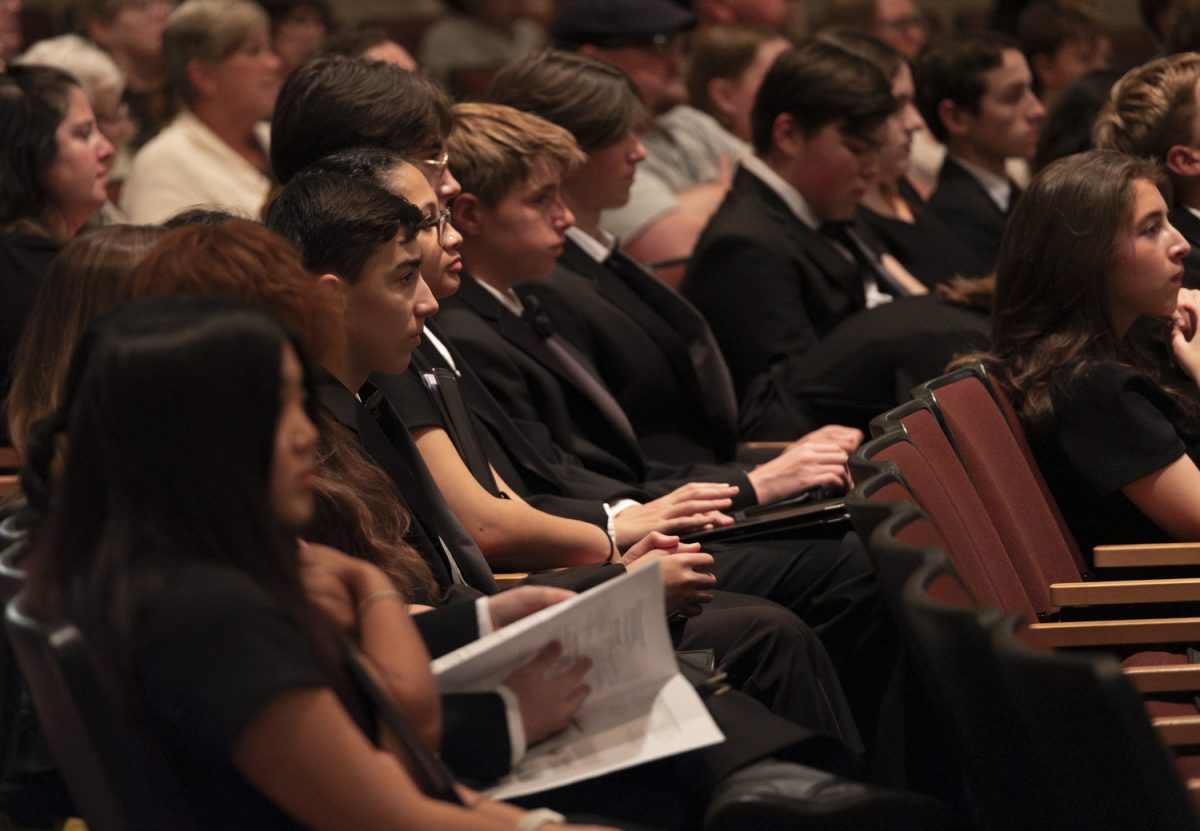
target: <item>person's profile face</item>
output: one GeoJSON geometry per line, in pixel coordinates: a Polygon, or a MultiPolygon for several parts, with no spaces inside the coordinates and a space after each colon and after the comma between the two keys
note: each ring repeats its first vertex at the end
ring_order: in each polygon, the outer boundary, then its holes
{"type": "Polygon", "coordinates": [[[646,158],[646,150],[635,131],[630,130],[617,143],[590,151],[586,162],[573,172],[566,184],[572,204],[578,208],[604,210],[622,207],[628,202],[632,185],[638,164],[646,158]]]}
{"type": "Polygon", "coordinates": [[[233,54],[212,66],[213,98],[224,107],[233,111],[242,119],[255,121],[270,117],[282,82],[282,61],[273,51],[268,30],[265,26],[255,30],[233,54]]]}
{"type": "Polygon", "coordinates": [[[416,232],[422,255],[421,272],[434,297],[440,300],[454,294],[458,289],[462,267],[461,257],[458,252],[462,237],[447,218],[442,223],[443,210],[433,189],[419,170],[411,164],[403,163],[392,171],[388,188],[392,193],[403,197],[419,208],[424,216],[426,226],[416,232]]]}
{"type": "Polygon", "coordinates": [[[968,127],[966,140],[971,144],[977,154],[993,160],[1012,158],[1033,158],[1045,113],[1044,107],[1032,90],[1032,77],[1024,56],[1018,49],[1004,49],[1001,65],[986,71],[983,76],[985,87],[976,112],[967,116],[968,127]]]}
{"type": "Polygon", "coordinates": [[[1108,277],[1111,309],[1114,326],[1121,335],[1139,315],[1168,319],[1175,311],[1184,271],[1181,263],[1189,250],[1188,242],[1168,221],[1166,203],[1157,187],[1149,180],[1139,179],[1133,183],[1131,211],[1116,236],[1108,277]]]}
{"type": "Polygon", "coordinates": [[[282,349],[280,379],[280,410],[277,424],[269,478],[269,498],[271,507],[277,519],[288,529],[299,529],[312,519],[315,506],[313,491],[317,458],[317,430],[308,416],[302,366],[292,347],[288,345],[282,349]]]}
{"type": "Polygon", "coordinates": [[[56,155],[42,176],[49,199],[51,213],[70,230],[80,228],[107,200],[108,162],[114,152],[113,146],[98,128],[89,102],[79,86],[70,86],[67,111],[56,131],[56,155]]]}
{"type": "Polygon", "coordinates": [[[905,62],[893,77],[891,93],[899,105],[898,110],[889,117],[886,141],[880,151],[879,178],[885,182],[893,182],[906,174],[908,167],[913,135],[924,127],[924,121],[915,104],[915,90],[911,71],[905,62]]]}
{"type": "Polygon", "coordinates": [[[789,181],[799,190],[818,217],[824,221],[849,219],[879,171],[880,151],[887,141],[888,125],[886,121],[867,135],[849,135],[839,123],[829,123],[810,136],[799,136],[799,156],[790,169],[789,181]]]}
{"type": "Polygon", "coordinates": [[[734,82],[730,89],[729,99],[725,108],[730,128],[733,134],[744,141],[751,142],[751,116],[755,99],[762,82],[770,68],[781,53],[790,48],[790,44],[785,38],[776,38],[765,42],[759,46],[751,63],[734,82]]]}
{"type": "Polygon", "coordinates": [[[593,56],[620,69],[630,77],[640,94],[648,112],[652,114],[663,113],[686,100],[687,94],[681,71],[683,55],[683,40],[681,35],[672,35],[657,42],[641,45],[604,48],[593,52],[593,56]]]}
{"type": "Polygon", "coordinates": [[[514,282],[524,279],[542,279],[550,274],[564,249],[566,229],[574,224],[575,218],[563,199],[561,192],[562,173],[543,165],[526,179],[514,185],[492,206],[480,206],[482,230],[481,241],[490,251],[490,260],[500,269],[509,269],[508,273],[496,274],[499,279],[514,282]]]}
{"type": "Polygon", "coordinates": [[[418,239],[406,237],[407,229],[402,229],[397,236],[375,250],[367,260],[356,283],[342,283],[345,302],[344,330],[346,334],[350,365],[364,378],[373,372],[400,373],[407,369],[413,350],[419,345],[425,319],[438,311],[437,303],[421,274],[422,252],[418,239]]]}
{"type": "Polygon", "coordinates": [[[102,24],[104,46],[114,52],[125,53],[144,59],[156,59],[162,56],[162,34],[173,6],[169,0],[126,0],[117,9],[112,18],[102,24]]]}

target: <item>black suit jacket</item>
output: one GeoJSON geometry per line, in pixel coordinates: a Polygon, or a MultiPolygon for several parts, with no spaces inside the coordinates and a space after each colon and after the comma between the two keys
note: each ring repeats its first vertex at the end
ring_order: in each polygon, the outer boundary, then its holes
{"type": "Polygon", "coordinates": [[[737,171],[732,188],[698,240],[680,290],[706,318],[730,367],[740,399],[752,381],[778,359],[805,353],[839,322],[866,305],[862,269],[823,235],[805,225],[767,184],[744,168],[737,171]]]}
{"type": "Polygon", "coordinates": [[[1188,288],[1195,289],[1200,289],[1200,218],[1196,217],[1190,210],[1182,206],[1176,206],[1169,211],[1169,221],[1187,240],[1191,248],[1183,263],[1185,270],[1183,285],[1188,288]]]}
{"type": "MultiPolygon", "coordinates": [[[[951,157],[947,156],[939,173],[936,189],[929,201],[927,210],[934,214],[963,244],[956,270],[966,276],[985,276],[994,272],[1000,243],[1007,220],[1008,213],[1001,211],[976,178],[951,157]]],[[[1009,206],[1010,213],[1021,193],[1014,184],[1009,206]]]]}
{"type": "Polygon", "coordinates": [[[515,424],[542,424],[560,450],[579,459],[589,470],[644,489],[651,496],[661,496],[690,481],[728,482],[740,487],[733,509],[756,502],[753,489],[743,470],[733,465],[669,465],[645,459],[636,443],[631,443],[561,365],[542,338],[534,332],[529,323],[513,314],[465,272],[457,295],[444,301],[438,314],[441,327],[515,424]]]}
{"type": "Polygon", "coordinates": [[[601,264],[569,238],[557,267],[548,281],[518,286],[521,295],[538,296],[561,334],[586,354],[629,418],[647,456],[673,462],[732,460],[736,449],[737,425],[736,400],[725,361],[702,315],[677,293],[618,250],[601,264]]]}

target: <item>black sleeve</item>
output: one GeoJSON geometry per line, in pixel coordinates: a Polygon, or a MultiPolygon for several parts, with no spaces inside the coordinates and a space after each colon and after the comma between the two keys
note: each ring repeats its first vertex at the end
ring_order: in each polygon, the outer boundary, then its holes
{"type": "Polygon", "coordinates": [[[226,760],[244,730],[272,699],[288,690],[332,686],[329,678],[320,670],[313,650],[294,621],[248,578],[231,569],[212,566],[193,566],[173,575],[143,609],[136,648],[137,676],[152,717],[177,744],[226,760]]]}
{"type": "Polygon", "coordinates": [[[479,638],[478,621],[474,598],[468,599],[464,598],[441,606],[430,611],[413,615],[412,618],[430,654],[431,658],[435,659],[479,638]]]}
{"type": "Polygon", "coordinates": [[[404,373],[384,376],[376,375],[372,379],[384,393],[410,431],[431,427],[446,429],[441,411],[421,379],[419,371],[415,366],[411,366],[404,373]]]}
{"type": "Polygon", "coordinates": [[[1063,392],[1054,396],[1054,436],[1068,461],[1078,473],[1079,477],[1101,494],[1109,494],[1172,463],[1185,453],[1186,448],[1169,419],[1175,408],[1167,394],[1151,379],[1138,371],[1108,363],[1098,363],[1086,369],[1068,384],[1063,392]]]}
{"type": "Polygon", "coordinates": [[[459,693],[443,695],[443,737],[441,755],[446,764],[459,776],[476,784],[485,785],[507,774],[511,767],[512,746],[508,731],[504,700],[497,693],[459,693]]]}

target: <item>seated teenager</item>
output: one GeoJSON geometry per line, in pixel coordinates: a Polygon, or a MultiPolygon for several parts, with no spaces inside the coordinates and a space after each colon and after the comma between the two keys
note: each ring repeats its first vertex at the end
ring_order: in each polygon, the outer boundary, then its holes
{"type": "MultiPolygon", "coordinates": [[[[317,434],[311,419],[311,387],[300,344],[266,313],[239,303],[207,300],[158,300],[124,307],[95,328],[80,348],[60,412],[38,428],[29,477],[31,500],[48,513],[36,527],[28,600],[37,615],[77,623],[161,745],[201,826],[220,828],[517,828],[526,812],[458,790],[470,808],[431,798],[419,790],[408,770],[414,757],[438,747],[440,710],[424,647],[392,582],[373,566],[319,546],[299,546],[294,533],[312,517],[317,434]],[[349,672],[338,641],[353,637],[386,694],[400,704],[420,739],[411,746],[396,738],[349,672]],[[70,446],[51,498],[48,486],[53,448],[66,436],[70,446]]],[[[554,827],[543,819],[526,821],[526,827],[554,827]]]]}
{"type": "Polygon", "coordinates": [[[1112,43],[1096,16],[1085,7],[1063,3],[1056,0],[1035,0],[1023,9],[1018,20],[1016,32],[1018,40],[1036,80],[1036,92],[1048,110],[1053,110],[1068,87],[1091,72],[1109,69],[1112,57],[1112,43]]]}
{"type": "MultiPolygon", "coordinates": [[[[562,194],[576,221],[565,233],[564,251],[550,277],[517,286],[522,297],[536,297],[561,335],[584,353],[629,419],[646,456],[678,464],[691,461],[728,462],[735,456],[738,430],[737,402],[728,368],[706,322],[696,309],[629,258],[600,224],[601,212],[628,201],[633,172],[646,156],[635,129],[642,119],[642,107],[628,76],[605,64],[573,53],[549,52],[510,65],[499,73],[489,93],[489,100],[535,114],[568,130],[588,157],[581,166],[564,178],[562,194]]],[[[823,470],[835,475],[862,438],[859,432],[832,426],[801,440],[816,485],[823,470]]]]}
{"type": "Polygon", "coordinates": [[[845,30],[827,30],[819,38],[870,61],[887,74],[891,82],[891,92],[900,107],[888,120],[889,127],[885,145],[882,149],[878,174],[871,182],[855,214],[862,224],[876,235],[884,250],[917,279],[930,288],[956,277],[956,265],[964,258],[963,245],[938,217],[934,215],[907,176],[914,135],[925,129],[924,121],[915,105],[915,93],[911,66],[901,53],[886,44],[867,35],[845,30]]]}
{"type": "Polygon", "coordinates": [[[1137,157],[1152,158],[1162,166],[1171,183],[1170,223],[1184,235],[1193,248],[1185,258],[1185,286],[1200,289],[1200,153],[1195,149],[1200,132],[1196,125],[1200,79],[1200,55],[1190,52],[1159,58],[1130,70],[1115,85],[1093,128],[1096,147],[1117,150],[1137,157]]]}
{"type": "Polygon", "coordinates": [[[1200,473],[1195,462],[1200,433],[1200,338],[1196,337],[1200,306],[1195,291],[1180,289],[1188,244],[1168,220],[1163,195],[1164,177],[1155,164],[1110,151],[1092,151],[1055,162],[1037,176],[1019,203],[1001,249],[991,351],[983,357],[1019,412],[1039,465],[1072,533],[1088,557],[1093,545],[1200,539],[1200,473]]]}
{"type": "Polygon", "coordinates": [[[947,152],[928,208],[963,242],[967,256],[954,267],[964,276],[985,276],[993,271],[1006,220],[1020,194],[1019,186],[1008,177],[1006,161],[1033,158],[1045,110],[1032,89],[1032,77],[1025,58],[1015,42],[1001,35],[975,34],[937,42],[919,56],[914,70],[918,106],[933,136],[945,144],[947,152]]]}
{"type": "Polygon", "coordinates": [[[246,0],[189,0],[173,12],[163,33],[164,55],[172,82],[188,106],[134,157],[121,195],[120,206],[134,223],[160,222],[185,208],[214,205],[253,218],[259,217],[272,183],[267,154],[268,136],[264,120],[270,117],[281,82],[280,59],[272,52],[267,14],[257,5],[246,0]]]}

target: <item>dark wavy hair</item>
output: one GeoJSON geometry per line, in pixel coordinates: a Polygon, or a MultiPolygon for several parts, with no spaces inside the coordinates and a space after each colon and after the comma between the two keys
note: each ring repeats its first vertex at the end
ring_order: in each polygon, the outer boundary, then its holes
{"type": "Polygon", "coordinates": [[[1165,190],[1168,183],[1156,163],[1107,150],[1095,150],[1058,160],[1036,176],[1015,207],[1001,243],[997,270],[992,342],[989,352],[962,360],[982,360],[1005,389],[1027,426],[1037,429],[1053,419],[1053,393],[1095,361],[1108,361],[1134,367],[1149,374],[1179,401],[1194,422],[1200,410],[1195,397],[1163,358],[1167,331],[1163,324],[1143,318],[1125,337],[1119,337],[1111,321],[1109,278],[1114,252],[1132,213],[1134,181],[1146,180],[1165,190]]]}
{"type": "Polygon", "coordinates": [[[33,428],[23,483],[31,505],[43,517],[35,525],[29,589],[37,611],[73,619],[124,659],[140,601],[164,578],[158,566],[165,555],[225,565],[247,574],[298,621],[318,643],[316,616],[302,589],[294,531],[279,524],[270,505],[269,484],[280,405],[281,359],[284,348],[292,348],[305,366],[305,386],[311,383],[302,345],[277,319],[259,307],[231,299],[177,297],[136,300],[97,318],[82,338],[74,356],[59,411],[33,428]],[[61,475],[50,474],[58,459],[64,459],[61,475]],[[63,437],[67,452],[58,452],[63,437]]]}
{"type": "Polygon", "coordinates": [[[51,202],[51,195],[46,188],[43,177],[58,153],[56,132],[67,112],[71,88],[79,85],[72,76],[58,69],[37,65],[8,66],[0,75],[0,229],[24,223],[43,231],[46,214],[51,202]]]}

